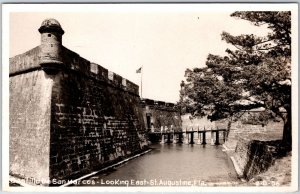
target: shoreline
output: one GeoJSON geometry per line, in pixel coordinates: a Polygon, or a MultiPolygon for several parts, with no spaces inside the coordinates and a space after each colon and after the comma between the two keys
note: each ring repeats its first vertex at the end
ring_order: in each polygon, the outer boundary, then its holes
{"type": "Polygon", "coordinates": [[[243,182],[247,182],[246,181],[243,177],[243,173],[240,167],[234,157],[234,156],[230,153],[236,149],[228,148],[225,144],[225,143],[222,145],[224,149],[221,150],[226,153],[229,158],[230,158],[234,168],[237,175],[237,178],[243,182]]]}
{"type": "Polygon", "coordinates": [[[73,183],[87,178],[99,173],[110,169],[116,167],[125,163],[133,159],[141,156],[153,150],[151,149],[149,149],[141,153],[128,158],[121,161],[115,164],[109,166],[97,171],[95,171],[89,174],[83,176],[79,178],[65,184],[58,186],[60,187],[64,187],[69,186],[75,184],[73,183]]]}

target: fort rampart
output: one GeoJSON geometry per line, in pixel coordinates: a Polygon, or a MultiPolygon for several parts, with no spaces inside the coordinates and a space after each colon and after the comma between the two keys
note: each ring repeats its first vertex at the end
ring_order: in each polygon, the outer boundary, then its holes
{"type": "Polygon", "coordinates": [[[137,85],[106,69],[81,57],[76,53],[62,46],[62,36],[64,32],[58,22],[52,18],[44,21],[40,29],[42,44],[23,54],[10,58],[10,102],[9,106],[10,128],[9,144],[10,175],[25,179],[31,178],[42,181],[56,179],[74,178],[111,164],[140,152],[147,147],[147,142],[145,126],[137,85]]]}

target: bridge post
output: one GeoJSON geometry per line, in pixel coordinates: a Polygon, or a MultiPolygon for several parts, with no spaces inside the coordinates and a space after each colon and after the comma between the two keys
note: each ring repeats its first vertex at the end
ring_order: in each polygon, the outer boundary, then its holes
{"type": "Polygon", "coordinates": [[[187,127],[186,129],[185,142],[187,144],[189,144],[189,134],[187,130],[187,127]]]}
{"type": "Polygon", "coordinates": [[[178,134],[178,139],[177,143],[183,143],[182,140],[183,132],[178,134]]]}
{"type": "Polygon", "coordinates": [[[190,144],[194,144],[194,132],[192,130],[191,135],[190,144]]]}
{"type": "Polygon", "coordinates": [[[169,131],[167,134],[167,142],[165,143],[171,143],[171,133],[169,131]]]}
{"type": "Polygon", "coordinates": [[[204,131],[202,137],[202,144],[205,145],[206,143],[206,131],[204,131]]]}
{"type": "Polygon", "coordinates": [[[217,129],[216,134],[216,138],[215,145],[219,145],[220,144],[219,141],[219,131],[217,129]]]}

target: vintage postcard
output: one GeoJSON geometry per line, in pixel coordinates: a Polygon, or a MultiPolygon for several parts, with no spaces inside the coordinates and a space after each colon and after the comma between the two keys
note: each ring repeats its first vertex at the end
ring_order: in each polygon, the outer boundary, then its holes
{"type": "Polygon", "coordinates": [[[103,192],[107,191],[196,192],[204,191],[241,192],[290,192],[298,190],[298,13],[297,3],[283,3],[243,4],[233,3],[213,4],[197,3],[121,4],[3,4],[2,99],[2,143],[2,183],[4,191],[92,191],[103,192]]]}

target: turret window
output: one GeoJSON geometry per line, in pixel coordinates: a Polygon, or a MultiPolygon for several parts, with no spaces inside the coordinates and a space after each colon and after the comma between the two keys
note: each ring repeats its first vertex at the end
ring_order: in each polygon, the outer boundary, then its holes
{"type": "Polygon", "coordinates": [[[51,37],[51,34],[48,34],[48,37],[51,37]]]}

